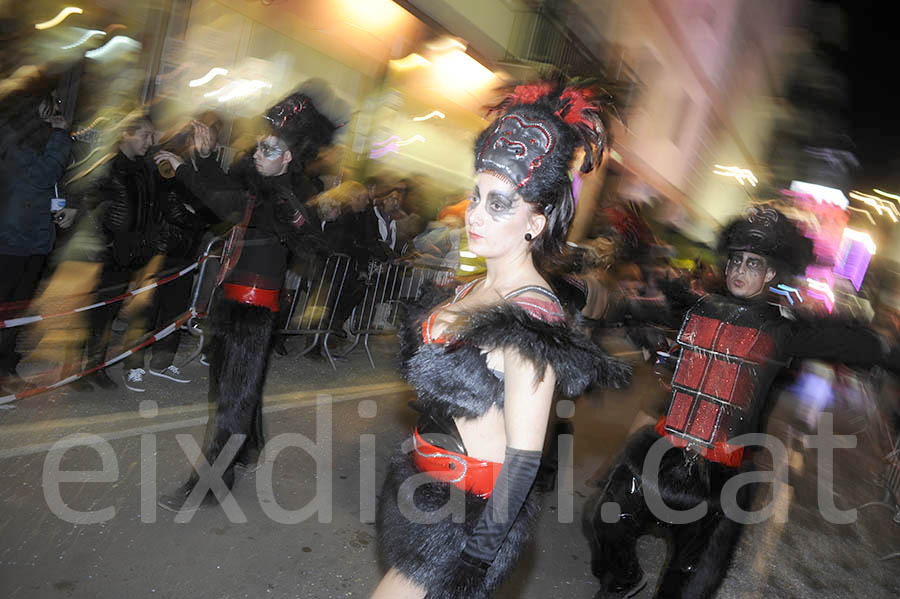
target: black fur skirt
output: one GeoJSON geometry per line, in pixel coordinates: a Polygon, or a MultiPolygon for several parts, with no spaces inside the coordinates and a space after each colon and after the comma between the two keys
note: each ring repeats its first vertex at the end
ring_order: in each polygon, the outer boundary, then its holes
{"type": "MultiPolygon", "coordinates": [[[[376,521],[379,551],[387,566],[395,568],[408,578],[437,596],[450,596],[443,585],[453,568],[486,504],[487,500],[461,490],[449,483],[438,482],[418,470],[413,463],[410,454],[398,453],[393,456],[379,500],[376,521]]],[[[485,586],[492,593],[499,587],[512,571],[532,535],[540,508],[539,495],[532,490],[525,502],[498,554],[486,575],[485,586]]]]}

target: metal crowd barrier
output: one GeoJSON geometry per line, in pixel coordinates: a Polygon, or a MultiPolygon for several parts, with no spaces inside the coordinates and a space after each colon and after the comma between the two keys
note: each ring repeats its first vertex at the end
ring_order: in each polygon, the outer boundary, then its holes
{"type": "Polygon", "coordinates": [[[375,368],[369,344],[369,336],[394,333],[397,329],[400,304],[415,301],[426,283],[440,286],[448,284],[455,277],[455,270],[418,264],[401,260],[389,263],[369,262],[368,281],[362,301],[355,307],[350,319],[349,331],[355,338],[347,353],[357,346],[361,338],[371,366],[375,368]]]}
{"type": "Polygon", "coordinates": [[[303,356],[318,347],[335,370],[335,359],[346,356],[362,343],[371,366],[375,367],[368,341],[372,335],[390,334],[397,329],[398,304],[416,299],[425,283],[446,284],[455,276],[453,270],[414,264],[400,260],[389,263],[370,262],[362,273],[352,257],[342,254],[332,254],[322,261],[305,266],[306,272],[298,277],[288,313],[277,333],[284,335],[311,335],[312,339],[302,351],[303,356]],[[334,337],[345,337],[347,341],[333,347],[334,337]],[[347,313],[346,319],[340,323],[336,317],[347,313]]]}
{"type": "MultiPolygon", "coordinates": [[[[335,316],[348,280],[356,275],[351,257],[344,254],[332,254],[324,260],[305,265],[307,271],[298,278],[296,288],[293,289],[290,307],[281,327],[276,333],[283,335],[313,335],[312,339],[300,354],[305,355],[317,347],[321,347],[332,368],[336,369],[334,357],[328,343],[330,337],[340,323],[335,323],[335,316]]],[[[343,357],[348,352],[337,355],[343,357]]]]}
{"type": "Polygon", "coordinates": [[[203,253],[207,258],[200,265],[199,270],[195,278],[191,296],[191,306],[193,314],[183,327],[194,336],[199,337],[199,342],[195,351],[186,358],[184,364],[189,363],[198,357],[204,349],[205,343],[205,331],[200,322],[208,316],[214,295],[217,289],[216,282],[221,264],[221,256],[224,245],[224,237],[213,237],[206,245],[203,253]]]}
{"type": "MultiPolygon", "coordinates": [[[[375,365],[369,345],[370,336],[390,334],[397,330],[399,304],[417,299],[425,284],[446,285],[454,278],[455,270],[399,260],[390,263],[370,262],[362,272],[354,259],[344,254],[332,254],[323,259],[299,264],[301,272],[288,273],[285,289],[290,295],[290,306],[280,313],[281,323],[276,330],[276,334],[290,336],[307,336],[312,337],[299,355],[305,355],[319,347],[333,369],[337,369],[335,359],[345,357],[362,343],[373,370],[375,365]],[[337,314],[348,314],[344,322],[338,322],[337,314]],[[347,341],[335,344],[335,337],[346,337],[347,341]],[[342,300],[354,305],[341,305],[342,300]]],[[[224,237],[215,237],[208,242],[204,252],[208,257],[200,266],[192,291],[191,306],[195,313],[184,327],[200,341],[196,349],[184,362],[195,360],[204,348],[205,332],[201,322],[208,314],[217,290],[216,281],[220,266],[224,237]]]]}

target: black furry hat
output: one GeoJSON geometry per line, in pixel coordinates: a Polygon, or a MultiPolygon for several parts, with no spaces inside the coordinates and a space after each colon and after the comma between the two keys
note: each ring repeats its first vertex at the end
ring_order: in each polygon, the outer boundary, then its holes
{"type": "Polygon", "coordinates": [[[762,255],[770,259],[780,276],[785,276],[801,274],[814,259],[812,241],[804,236],[793,222],[770,204],[761,204],[752,207],[743,217],[734,220],[725,227],[719,236],[718,250],[723,256],[733,251],[748,251],[762,255]]]}
{"type": "Polygon", "coordinates": [[[576,149],[584,148],[584,157],[580,167],[582,173],[590,172],[599,161],[607,141],[606,129],[602,120],[601,95],[586,87],[566,86],[562,82],[554,81],[515,86],[499,104],[489,107],[489,113],[501,113],[478,137],[475,144],[475,172],[490,172],[509,182],[526,202],[536,205],[549,219],[545,230],[535,241],[532,248],[539,258],[560,253],[574,212],[574,202],[569,174],[576,149]]]}
{"type": "Polygon", "coordinates": [[[296,90],[266,111],[265,118],[273,134],[286,142],[292,154],[292,159],[300,165],[304,165],[316,157],[320,149],[331,144],[337,130],[349,121],[349,110],[347,104],[337,97],[329,85],[322,79],[309,79],[296,90]]]}

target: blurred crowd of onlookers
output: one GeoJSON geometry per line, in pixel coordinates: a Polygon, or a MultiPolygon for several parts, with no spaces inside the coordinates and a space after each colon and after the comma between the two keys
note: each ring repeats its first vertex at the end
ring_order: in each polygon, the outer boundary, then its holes
{"type": "MultiPolygon", "coordinates": [[[[227,187],[233,172],[223,167],[224,123],[215,112],[200,113],[169,131],[159,131],[146,112],[133,112],[119,120],[105,147],[75,141],[52,82],[37,69],[20,69],[0,88],[0,184],[4,196],[0,216],[0,320],[25,314],[72,309],[108,299],[193,263],[211,238],[225,235],[235,223],[225,221],[152,159],[161,148],[178,154],[211,185],[227,187]],[[207,137],[196,136],[200,124],[207,137]]],[[[369,263],[404,259],[422,266],[448,270],[460,277],[477,275],[484,267],[468,250],[464,226],[467,194],[463,189],[441,193],[437,202],[424,175],[406,176],[382,172],[354,177],[330,152],[307,165],[303,175],[292,182],[296,195],[305,203],[316,234],[308,238],[300,255],[296,248],[288,278],[316,276],[309,264],[335,254],[347,255],[353,265],[338,304],[331,306],[333,332],[342,336],[348,317],[363,297],[369,263]]],[[[675,248],[665,237],[665,226],[646,213],[646,206],[605,198],[597,204],[591,238],[574,246],[570,274],[593,286],[646,296],[673,292],[673,281],[694,295],[722,290],[722,272],[709,247],[675,248]]],[[[108,357],[113,324],[127,321],[123,347],[131,347],[148,333],[172,322],[190,306],[193,274],[159,286],[154,293],[136,297],[124,310],[120,300],[87,312],[83,319],[61,319],[38,333],[32,346],[48,349],[66,376],[103,365],[108,357]]],[[[125,359],[125,373],[150,374],[181,382],[189,381],[173,361],[179,345],[177,333],[153,344],[148,350],[136,352],[125,359]]],[[[29,387],[17,374],[19,328],[0,329],[0,383],[6,393],[29,387]]],[[[886,330],[897,330],[897,309],[871,295],[869,320],[886,330]]],[[[667,336],[657,330],[633,325],[629,334],[639,346],[664,350],[667,336]]],[[[72,384],[78,389],[111,388],[119,385],[101,368],[72,384]]],[[[874,274],[877,297],[897,284],[874,274]]],[[[793,308],[823,311],[823,304],[810,302],[793,308]]],[[[287,282],[285,294],[296,293],[297,285],[287,282]]],[[[141,382],[126,378],[128,388],[141,382]]],[[[836,308],[853,312],[852,305],[836,308]]],[[[240,154],[230,164],[240,165],[240,154]]]]}
{"type": "MultiPolygon", "coordinates": [[[[59,312],[109,300],[193,263],[212,236],[225,235],[235,222],[226,222],[179,182],[167,163],[156,164],[152,158],[160,149],[174,152],[190,163],[208,184],[227,189],[233,174],[222,165],[223,120],[213,111],[199,114],[169,131],[159,131],[146,110],[137,110],[120,117],[99,146],[94,135],[74,135],[52,81],[38,68],[21,68],[5,80],[0,95],[0,177],[4,199],[0,216],[0,259],[4,273],[0,287],[0,321],[39,311],[59,312]],[[207,138],[195,136],[201,124],[207,138]]],[[[335,169],[329,156],[323,156],[292,182],[296,195],[306,203],[315,235],[309,236],[288,277],[314,272],[305,266],[318,257],[344,253],[352,260],[354,275],[348,279],[334,322],[337,333],[362,295],[367,264],[371,261],[387,262],[404,256],[431,266],[457,269],[465,203],[456,202],[430,223],[422,213],[423,177],[372,175],[357,181],[335,169]]],[[[118,386],[102,366],[109,357],[110,339],[116,325],[127,321],[123,347],[131,347],[149,333],[172,322],[190,306],[192,274],[169,282],[128,302],[116,301],[63,320],[37,333],[38,345],[62,365],[62,377],[97,367],[95,371],[71,384],[81,391],[118,386]]],[[[141,376],[150,373],[180,382],[188,382],[173,360],[179,344],[176,333],[125,359],[126,386],[138,388],[141,376]]],[[[5,392],[18,392],[31,386],[17,374],[21,327],[0,328],[0,384],[5,392]]],[[[240,154],[231,163],[241,165],[240,154]]]]}

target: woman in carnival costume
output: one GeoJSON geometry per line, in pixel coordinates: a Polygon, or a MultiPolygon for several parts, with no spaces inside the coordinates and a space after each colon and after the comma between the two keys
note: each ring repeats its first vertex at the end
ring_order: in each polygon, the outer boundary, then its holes
{"type": "Polygon", "coordinates": [[[486,275],[446,293],[423,298],[421,312],[412,311],[401,335],[401,369],[417,392],[416,408],[422,413],[412,437],[392,459],[379,502],[377,519],[379,550],[390,569],[373,594],[377,598],[479,599],[490,596],[510,573],[530,537],[539,509],[538,498],[532,491],[554,396],[577,397],[592,383],[625,385],[631,369],[612,360],[569,325],[563,309],[542,272],[562,255],[566,234],[575,209],[569,175],[576,149],[583,148],[582,172],[588,172],[598,163],[605,142],[599,107],[588,90],[548,83],[519,86],[491,111],[501,114],[478,138],[475,145],[476,184],[465,217],[470,250],[486,259],[486,275]]]}

